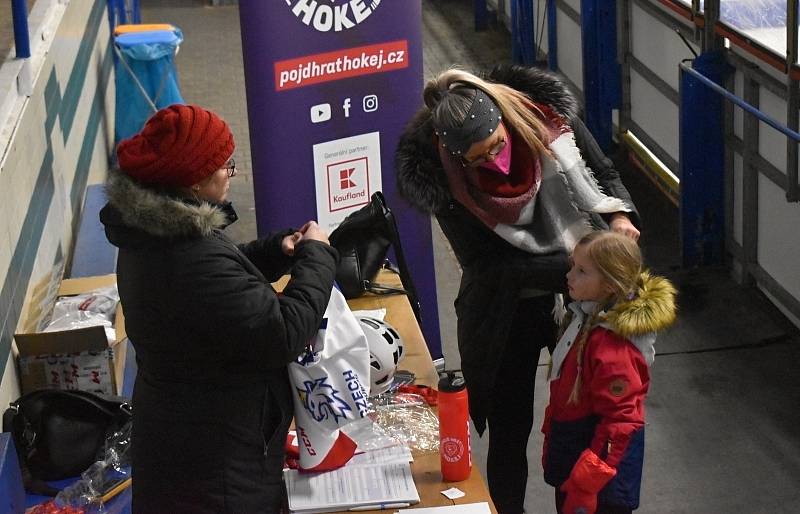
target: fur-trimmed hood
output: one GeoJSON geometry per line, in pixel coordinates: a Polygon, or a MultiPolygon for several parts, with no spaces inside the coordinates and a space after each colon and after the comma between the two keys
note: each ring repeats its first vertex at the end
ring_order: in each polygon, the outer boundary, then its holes
{"type": "MultiPolygon", "coordinates": [[[[631,342],[641,353],[649,366],[655,359],[655,342],[658,333],[673,324],[676,318],[675,288],[667,279],[644,272],[642,276],[642,284],[638,296],[622,302],[618,302],[605,312],[600,312],[600,321],[596,326],[608,329],[631,342]]],[[[550,380],[557,378],[562,364],[569,350],[569,343],[575,340],[586,319],[599,308],[596,301],[574,301],[567,307],[571,313],[569,324],[564,330],[552,355],[552,362],[550,380]]],[[[557,321],[564,322],[563,311],[556,313],[557,321]]]]}
{"type": "MultiPolygon", "coordinates": [[[[426,213],[435,214],[447,206],[452,199],[447,183],[446,177],[433,140],[433,130],[429,108],[424,107],[419,110],[406,127],[398,145],[395,156],[396,179],[399,193],[415,208],[426,213]]],[[[579,115],[579,104],[565,82],[555,74],[546,70],[506,64],[497,66],[483,78],[491,82],[502,83],[527,94],[534,102],[548,105],[570,121],[579,115]]]]}
{"type": "Polygon", "coordinates": [[[644,272],[642,276],[642,284],[638,296],[629,300],[617,303],[606,313],[604,322],[600,324],[630,341],[643,355],[648,365],[653,364],[656,354],[654,345],[658,333],[673,324],[676,318],[677,309],[675,299],[677,293],[675,288],[667,279],[644,272]]]}
{"type": "Polygon", "coordinates": [[[206,202],[195,204],[142,186],[119,170],[111,170],[105,188],[109,204],[100,212],[100,218],[106,228],[106,234],[114,246],[124,246],[133,238],[177,239],[208,236],[216,229],[223,228],[232,222],[231,215],[225,205],[217,205],[206,202]]]}
{"type": "Polygon", "coordinates": [[[606,313],[606,321],[611,329],[620,335],[629,339],[646,334],[660,332],[675,322],[677,309],[675,300],[676,290],[669,280],[659,276],[655,276],[645,271],[642,275],[642,284],[638,297],[618,303],[606,313]]]}

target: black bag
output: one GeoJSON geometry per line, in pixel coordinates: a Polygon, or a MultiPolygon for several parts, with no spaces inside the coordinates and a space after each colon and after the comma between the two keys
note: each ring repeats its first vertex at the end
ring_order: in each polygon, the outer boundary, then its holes
{"type": "Polygon", "coordinates": [[[26,489],[31,492],[54,495],[58,492],[43,482],[49,480],[57,480],[78,476],[96,461],[103,459],[106,440],[132,418],[131,406],[126,399],[119,397],[106,397],[83,391],[39,390],[27,394],[12,403],[3,415],[3,431],[11,432],[17,451],[26,489]]]}
{"type": "Polygon", "coordinates": [[[340,261],[337,270],[336,279],[343,294],[347,299],[358,297],[368,291],[378,294],[397,293],[406,294],[418,321],[420,320],[420,304],[403,252],[396,221],[381,192],[375,192],[372,196],[369,204],[347,216],[329,236],[330,243],[339,251],[340,261]],[[400,277],[405,289],[375,284],[374,279],[387,260],[385,255],[393,244],[398,263],[400,277]]]}

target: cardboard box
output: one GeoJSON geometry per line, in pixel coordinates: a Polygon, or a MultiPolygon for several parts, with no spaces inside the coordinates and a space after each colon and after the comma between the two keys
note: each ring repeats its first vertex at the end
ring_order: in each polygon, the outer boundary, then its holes
{"type": "MultiPolygon", "coordinates": [[[[73,389],[117,395],[121,391],[127,346],[122,309],[118,304],[116,311],[114,325],[116,333],[116,342],[109,344],[104,328],[100,326],[52,332],[36,332],[15,335],[18,352],[18,364],[21,390],[23,394],[42,388],[73,389]]],[[[63,280],[58,291],[58,296],[71,296],[110,286],[116,282],[116,274],[63,280]]]]}

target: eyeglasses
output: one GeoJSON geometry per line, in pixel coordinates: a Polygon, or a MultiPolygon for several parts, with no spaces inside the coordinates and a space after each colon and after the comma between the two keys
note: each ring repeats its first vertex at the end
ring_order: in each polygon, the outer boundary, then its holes
{"type": "Polygon", "coordinates": [[[234,158],[230,158],[223,167],[227,172],[228,177],[230,178],[236,175],[236,166],[234,158]]]}
{"type": "Polygon", "coordinates": [[[505,138],[501,138],[501,140],[496,144],[487,152],[480,156],[470,161],[466,160],[463,156],[461,159],[461,162],[464,167],[476,167],[481,165],[487,162],[490,157],[493,158],[497,156],[504,148],[506,146],[506,142],[505,138]]]}

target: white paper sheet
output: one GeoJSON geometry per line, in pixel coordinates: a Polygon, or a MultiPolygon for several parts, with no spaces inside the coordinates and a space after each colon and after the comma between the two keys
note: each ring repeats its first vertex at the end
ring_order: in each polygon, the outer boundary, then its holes
{"type": "Polygon", "coordinates": [[[285,470],[284,474],[288,495],[289,508],[293,512],[330,512],[363,505],[375,505],[383,503],[419,503],[419,497],[412,475],[409,462],[387,464],[355,466],[346,466],[333,471],[315,474],[302,474],[294,470],[285,470]]]}
{"type": "Polygon", "coordinates": [[[370,451],[354,455],[345,466],[368,465],[394,463],[413,462],[413,457],[410,449],[406,446],[396,446],[370,451]]]}
{"type": "Polygon", "coordinates": [[[442,491],[441,490],[441,494],[452,500],[463,497],[467,494],[455,487],[452,487],[446,490],[442,491]]]}
{"type": "Polygon", "coordinates": [[[449,506],[424,508],[408,509],[400,511],[400,514],[408,513],[419,514],[490,514],[491,512],[487,502],[483,502],[479,503],[472,503],[449,506]]]}

